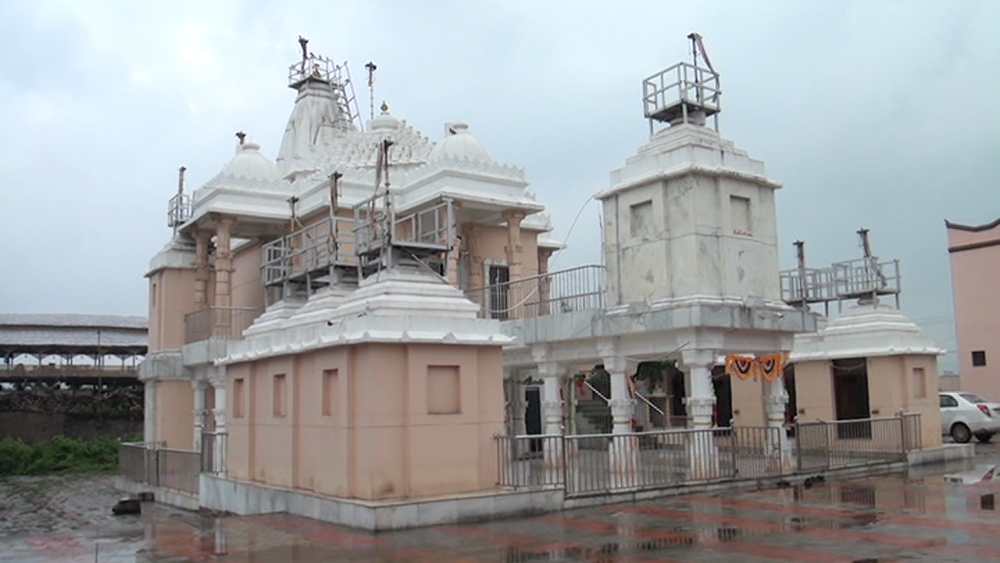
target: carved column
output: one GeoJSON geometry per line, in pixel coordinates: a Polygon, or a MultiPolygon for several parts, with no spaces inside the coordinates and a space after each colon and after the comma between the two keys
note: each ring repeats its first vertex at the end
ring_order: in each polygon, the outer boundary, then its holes
{"type": "Polygon", "coordinates": [[[445,276],[449,283],[456,287],[460,287],[460,283],[458,270],[459,266],[459,261],[462,249],[462,239],[459,233],[459,227],[457,219],[457,215],[461,207],[461,202],[455,200],[452,204],[452,215],[455,219],[452,228],[453,237],[451,241],[451,247],[446,256],[445,276]]]}
{"type": "Polygon", "coordinates": [[[226,382],[225,367],[210,367],[209,381],[214,389],[214,407],[212,411],[215,424],[215,442],[213,446],[213,469],[218,473],[224,475],[226,471],[226,456],[227,442],[226,411],[227,400],[226,393],[226,382]]]}
{"type": "Polygon", "coordinates": [[[154,442],[158,440],[156,420],[157,413],[156,404],[156,380],[146,380],[144,383],[144,435],[143,440],[146,442],[154,442]]]}
{"type": "Polygon", "coordinates": [[[191,380],[190,383],[194,393],[193,401],[194,433],[192,442],[194,451],[201,451],[202,447],[202,439],[205,426],[206,416],[206,393],[208,386],[207,380],[191,380]]]}
{"type": "Polygon", "coordinates": [[[230,217],[221,217],[218,221],[216,236],[216,249],[215,270],[216,274],[214,306],[221,309],[215,313],[213,336],[220,335],[229,337],[231,326],[231,312],[227,309],[232,306],[231,297],[231,284],[232,258],[230,232],[233,221],[230,217]]]}
{"type": "MultiPolygon", "coordinates": [[[[470,288],[481,288],[485,285],[483,279],[483,258],[480,252],[478,241],[478,237],[480,230],[476,224],[472,223],[465,223],[463,231],[463,236],[466,247],[469,272],[469,284],[470,288]]],[[[485,302],[483,296],[479,296],[480,304],[485,302]]]]}
{"type": "Polygon", "coordinates": [[[771,470],[779,470],[782,474],[792,472],[794,465],[791,449],[785,428],[785,415],[788,399],[783,377],[779,377],[771,382],[764,382],[764,397],[763,397],[769,432],[766,448],[767,457],[772,465],[771,470]]]}
{"type": "Polygon", "coordinates": [[[692,479],[705,479],[714,478],[719,475],[718,449],[715,444],[712,432],[712,417],[716,399],[712,385],[711,374],[717,354],[716,350],[695,349],[689,350],[682,350],[682,361],[688,374],[687,396],[686,401],[687,411],[691,424],[690,428],[697,431],[688,434],[687,448],[692,479]]]}
{"type": "Polygon", "coordinates": [[[626,359],[620,352],[617,339],[602,340],[598,345],[599,354],[604,363],[604,369],[610,373],[610,405],[613,425],[612,430],[613,434],[609,451],[611,471],[624,474],[615,478],[621,485],[630,484],[636,475],[638,449],[632,426],[632,419],[635,409],[635,401],[631,396],[627,382],[628,372],[635,370],[635,363],[626,359]]]}
{"type": "Polygon", "coordinates": [[[525,217],[525,213],[522,210],[510,209],[503,212],[502,215],[507,224],[507,246],[505,247],[506,259],[511,281],[519,280],[523,278],[522,264],[523,264],[523,246],[521,240],[521,232],[520,227],[521,223],[525,217]]]}
{"type": "Polygon", "coordinates": [[[209,268],[208,252],[211,236],[211,232],[206,230],[197,230],[194,235],[196,252],[195,301],[198,310],[208,306],[208,290],[209,268]]]}
{"type": "MultiPolygon", "coordinates": [[[[532,350],[532,355],[537,364],[538,375],[543,380],[542,409],[544,426],[543,433],[549,436],[560,436],[564,435],[563,414],[563,402],[560,391],[560,378],[565,370],[563,366],[551,360],[550,349],[545,345],[535,345],[532,350]]],[[[557,468],[562,467],[564,460],[562,448],[562,440],[555,438],[544,438],[545,465],[549,468],[557,468]]]]}
{"type": "Polygon", "coordinates": [[[550,292],[550,280],[546,276],[549,270],[549,266],[548,262],[554,251],[552,248],[539,248],[537,253],[538,255],[538,272],[539,276],[538,280],[539,304],[538,316],[545,315],[552,313],[549,302],[550,292]]]}

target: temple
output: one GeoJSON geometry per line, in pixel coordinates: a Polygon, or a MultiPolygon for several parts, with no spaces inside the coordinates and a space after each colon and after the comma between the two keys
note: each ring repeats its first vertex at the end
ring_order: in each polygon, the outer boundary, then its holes
{"type": "Polygon", "coordinates": [[[275,161],[240,131],[234,155],[216,176],[188,195],[182,170],[167,216],[174,236],[153,259],[147,275],[150,286],[149,354],[140,370],[147,396],[145,442],[123,452],[123,472],[160,489],[178,504],[241,513],[285,511],[371,529],[389,529],[566,508],[596,495],[661,494],[695,484],[766,478],[873,463],[900,463],[937,446],[936,348],[876,297],[893,293],[879,261],[868,255],[845,278],[854,292],[826,288],[822,271],[779,272],[775,192],[781,187],[757,160],[719,134],[721,83],[697,35],[692,34],[693,61],[676,64],[643,80],[643,104],[651,136],[595,196],[603,208],[603,263],[550,272],[550,257],[566,244],[549,236],[552,226],[518,166],[497,162],[464,121],[448,122],[433,140],[392,114],[386,103],[363,124],[346,64],[312,53],[302,39],[302,58],[289,67],[288,84],[297,94],[275,161]],[[809,304],[857,299],[878,317],[869,323],[861,310],[830,326],[809,304]],[[149,483],[148,451],[170,451],[184,468],[149,483]],[[826,367],[844,359],[873,367],[848,386],[829,383],[840,376],[826,367]],[[865,330],[870,347],[845,346],[837,335],[842,328],[865,330]],[[896,357],[893,335],[916,342],[905,358],[877,363],[866,358],[896,357]],[[799,368],[800,398],[793,387],[796,354],[814,367],[799,368]],[[866,395],[864,412],[850,409],[857,392],[866,395]],[[904,383],[886,394],[871,381],[904,383]]]}

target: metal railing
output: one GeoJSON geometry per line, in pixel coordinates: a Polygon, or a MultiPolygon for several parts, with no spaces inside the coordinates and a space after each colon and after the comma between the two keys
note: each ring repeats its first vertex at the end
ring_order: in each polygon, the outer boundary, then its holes
{"type": "Polygon", "coordinates": [[[158,443],[119,443],[119,471],[125,478],[140,483],[172,489],[194,494],[199,493],[200,453],[195,451],[189,451],[164,448],[158,443]]]}
{"type": "Polygon", "coordinates": [[[185,315],[185,343],[189,344],[209,339],[213,337],[228,339],[242,339],[242,334],[262,312],[261,308],[245,307],[209,307],[185,315]]]}
{"type": "Polygon", "coordinates": [[[904,414],[896,417],[845,421],[795,424],[790,428],[766,427],[734,427],[703,429],[676,429],[616,434],[496,436],[499,484],[511,488],[562,487],[570,497],[672,487],[686,484],[775,477],[796,472],[803,473],[847,467],[889,463],[904,460],[909,451],[922,449],[919,414],[904,414]]]}
{"type": "Polygon", "coordinates": [[[158,444],[145,442],[129,443],[122,442],[118,447],[118,459],[119,473],[129,480],[141,483],[149,483],[156,480],[156,460],[155,451],[158,444]]]}
{"type": "Polygon", "coordinates": [[[163,487],[195,494],[199,493],[200,452],[169,449],[163,448],[156,450],[157,466],[156,464],[157,485],[163,487]]]}
{"type": "Polygon", "coordinates": [[[207,473],[217,475],[225,474],[225,454],[227,443],[227,433],[221,432],[205,432],[202,434],[201,451],[201,471],[207,473]]]}
{"type": "Polygon", "coordinates": [[[190,196],[179,192],[168,200],[168,227],[175,228],[183,224],[191,218],[192,212],[192,201],[190,196]]]}
{"type": "Polygon", "coordinates": [[[325,218],[267,243],[262,248],[262,280],[265,286],[275,285],[290,280],[297,280],[309,275],[328,275],[330,267],[338,265],[345,266],[355,266],[357,261],[354,251],[353,219],[345,217],[325,218]]]}
{"type": "Polygon", "coordinates": [[[797,304],[806,303],[829,302],[854,298],[866,295],[894,295],[900,292],[901,277],[898,260],[879,261],[874,258],[863,258],[833,263],[830,267],[793,269],[779,272],[782,299],[787,302],[797,304]]]}
{"type": "Polygon", "coordinates": [[[795,448],[799,471],[822,470],[895,461],[906,456],[907,452],[922,449],[920,414],[913,413],[892,417],[826,422],[822,421],[795,424],[795,448]]]}
{"type": "Polygon", "coordinates": [[[643,95],[644,113],[647,118],[659,116],[663,111],[684,102],[695,104],[711,112],[719,111],[721,91],[718,74],[709,69],[696,66],[689,63],[681,62],[651,76],[643,81],[643,95]]]}
{"type": "Polygon", "coordinates": [[[450,248],[453,240],[454,218],[453,201],[447,197],[426,207],[398,215],[387,203],[387,194],[377,194],[357,204],[353,207],[355,214],[353,232],[358,254],[368,254],[380,251],[388,244],[427,248],[436,251],[445,251],[450,248]]]}
{"type": "Polygon", "coordinates": [[[498,481],[500,485],[514,488],[558,486],[564,482],[564,471],[559,461],[562,457],[563,439],[562,435],[533,435],[529,436],[495,436],[497,450],[498,468],[498,481]]]}
{"type": "Polygon", "coordinates": [[[605,267],[599,265],[586,265],[497,284],[468,289],[467,296],[481,306],[480,317],[499,319],[527,318],[583,310],[603,309],[605,303],[606,285],[605,267]]]}

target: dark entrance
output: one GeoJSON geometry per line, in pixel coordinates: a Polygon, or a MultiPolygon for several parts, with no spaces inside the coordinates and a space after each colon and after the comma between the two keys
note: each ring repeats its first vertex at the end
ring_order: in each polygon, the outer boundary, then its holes
{"type": "Polygon", "coordinates": [[[489,309],[491,318],[505,320],[509,318],[509,267],[502,265],[488,265],[488,272],[489,298],[489,309]]]}
{"type": "Polygon", "coordinates": [[[669,427],[687,427],[687,419],[686,406],[684,402],[686,395],[685,374],[679,370],[674,370],[670,372],[668,386],[670,397],[670,413],[669,427]]]}
{"type": "MultiPolygon", "coordinates": [[[[831,365],[835,405],[835,414],[838,421],[865,419],[870,418],[870,409],[867,366],[867,358],[834,359],[831,365]]],[[[838,439],[862,438],[871,439],[871,424],[866,420],[853,423],[838,424],[838,439]]]]}
{"type": "MultiPolygon", "coordinates": [[[[525,420],[526,433],[530,435],[535,435],[542,434],[542,426],[540,400],[540,388],[536,386],[525,388],[525,399],[526,403],[525,420]]],[[[532,439],[530,442],[530,451],[537,452],[542,450],[542,439],[532,439]]]]}
{"type": "Polygon", "coordinates": [[[784,369],[784,380],[786,392],[788,396],[788,401],[786,405],[786,410],[785,419],[786,423],[791,423],[795,421],[798,412],[797,405],[796,385],[795,376],[795,369],[793,364],[789,364],[784,369]]]}
{"type": "Polygon", "coordinates": [[[716,399],[716,403],[713,415],[713,426],[718,427],[728,427],[732,426],[733,413],[732,402],[733,397],[732,392],[732,384],[730,376],[725,373],[725,366],[715,366],[712,371],[712,381],[716,399]]]}

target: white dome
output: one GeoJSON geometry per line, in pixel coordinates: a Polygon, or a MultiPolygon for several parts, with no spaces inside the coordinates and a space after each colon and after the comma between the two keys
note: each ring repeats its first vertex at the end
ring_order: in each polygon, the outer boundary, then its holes
{"type": "Polygon", "coordinates": [[[259,151],[260,146],[256,143],[247,139],[239,148],[237,153],[229,163],[224,168],[221,174],[238,178],[266,181],[280,181],[281,175],[276,164],[259,151]]]}
{"type": "Polygon", "coordinates": [[[493,162],[484,145],[469,132],[467,124],[459,122],[448,125],[448,133],[444,139],[435,146],[428,159],[432,161],[446,158],[463,159],[473,161],[493,162]]]}
{"type": "Polygon", "coordinates": [[[944,352],[928,337],[921,332],[920,328],[901,312],[891,307],[874,302],[852,306],[822,329],[814,333],[795,334],[791,361],[808,361],[828,359],[919,354],[939,355],[944,352]]]}
{"type": "Polygon", "coordinates": [[[369,131],[388,131],[398,129],[401,125],[401,120],[389,114],[387,104],[383,102],[380,114],[369,121],[369,131]]]}

